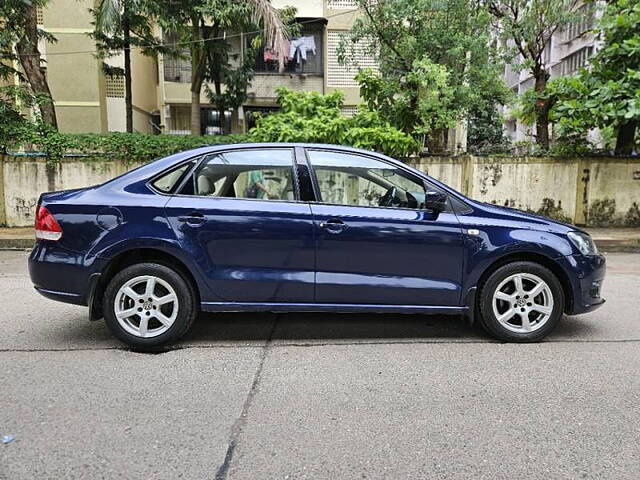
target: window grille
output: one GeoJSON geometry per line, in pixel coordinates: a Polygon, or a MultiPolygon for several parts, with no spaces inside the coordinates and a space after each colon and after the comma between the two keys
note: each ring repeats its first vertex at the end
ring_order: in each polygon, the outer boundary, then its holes
{"type": "Polygon", "coordinates": [[[38,25],[42,25],[44,24],[43,17],[43,8],[41,7],[36,7],[37,23],[38,25]]]}
{"type": "Polygon", "coordinates": [[[125,94],[124,76],[106,76],[106,97],[117,98],[124,98],[125,94]]]}
{"type": "Polygon", "coordinates": [[[327,0],[327,7],[331,9],[353,9],[358,7],[357,0],[327,0]]]}
{"type": "Polygon", "coordinates": [[[564,41],[571,41],[578,37],[587,31],[593,28],[593,8],[583,4],[576,13],[577,19],[566,27],[564,31],[564,41]]]}
{"type": "Polygon", "coordinates": [[[347,117],[354,117],[357,112],[358,108],[354,106],[352,107],[343,107],[341,110],[342,115],[346,116],[347,117]]]}
{"type": "Polygon", "coordinates": [[[367,68],[372,68],[375,72],[378,69],[376,59],[361,46],[356,46],[355,51],[355,56],[353,64],[345,65],[341,65],[338,60],[337,48],[340,42],[341,36],[347,32],[339,31],[328,31],[327,38],[327,86],[357,87],[358,85],[354,78],[360,69],[367,68]]]}
{"type": "Polygon", "coordinates": [[[586,47],[579,50],[565,58],[563,64],[563,75],[570,75],[577,72],[581,68],[586,66],[589,59],[593,53],[593,47],[586,47]]]}

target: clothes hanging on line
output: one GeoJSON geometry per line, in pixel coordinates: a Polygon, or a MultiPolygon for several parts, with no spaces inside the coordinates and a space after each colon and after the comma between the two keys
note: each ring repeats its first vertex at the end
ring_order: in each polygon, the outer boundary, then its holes
{"type": "MultiPolygon", "coordinates": [[[[273,62],[278,61],[279,57],[278,52],[274,48],[270,47],[265,47],[263,53],[263,58],[265,62],[273,62]]],[[[290,42],[286,40],[283,44],[283,49],[285,53],[284,58],[285,62],[289,60],[288,54],[290,49],[290,42]]]]}
{"type": "Polygon", "coordinates": [[[301,64],[302,62],[307,60],[307,53],[310,52],[316,55],[316,47],[315,40],[313,36],[304,36],[292,40],[290,43],[289,54],[289,59],[294,59],[297,64],[301,64]]]}

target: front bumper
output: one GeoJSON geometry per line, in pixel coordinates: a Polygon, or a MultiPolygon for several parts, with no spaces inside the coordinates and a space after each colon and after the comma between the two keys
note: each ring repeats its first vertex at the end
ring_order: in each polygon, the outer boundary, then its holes
{"type": "Polygon", "coordinates": [[[572,315],[586,313],[594,310],[600,307],[605,303],[605,299],[601,295],[601,290],[606,271],[606,258],[602,255],[597,255],[587,256],[579,254],[563,257],[560,263],[568,274],[572,292],[571,298],[568,298],[565,307],[565,313],[572,315]]]}

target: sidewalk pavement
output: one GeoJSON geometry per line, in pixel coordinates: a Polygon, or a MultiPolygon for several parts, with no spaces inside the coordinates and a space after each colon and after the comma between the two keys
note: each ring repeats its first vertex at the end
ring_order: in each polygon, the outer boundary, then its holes
{"type": "MultiPolygon", "coordinates": [[[[640,228],[588,228],[584,230],[589,232],[595,241],[600,251],[607,252],[635,252],[640,253],[640,228]]],[[[17,228],[0,228],[0,250],[13,249],[31,249],[34,243],[34,233],[32,227],[21,227],[17,228]]]]}

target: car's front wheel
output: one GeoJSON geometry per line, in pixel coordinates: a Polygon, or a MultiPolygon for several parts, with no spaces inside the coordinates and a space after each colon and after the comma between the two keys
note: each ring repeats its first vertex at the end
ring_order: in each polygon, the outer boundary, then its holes
{"type": "Polygon", "coordinates": [[[481,287],[479,298],[479,312],[482,325],[489,334],[501,340],[516,342],[534,342],[540,340],[552,331],[558,323],[564,310],[564,297],[562,287],[556,276],[548,269],[536,263],[523,261],[506,264],[499,268],[490,275],[481,287]]]}
{"type": "Polygon", "coordinates": [[[142,263],[127,267],[113,277],[105,290],[103,307],[105,320],[109,328],[115,336],[128,345],[139,350],[152,350],[175,342],[185,334],[192,324],[197,313],[195,296],[191,287],[181,274],[167,266],[154,263],[142,263]]]}

